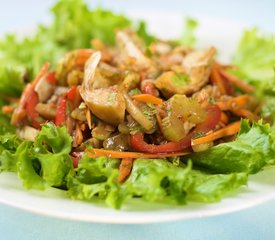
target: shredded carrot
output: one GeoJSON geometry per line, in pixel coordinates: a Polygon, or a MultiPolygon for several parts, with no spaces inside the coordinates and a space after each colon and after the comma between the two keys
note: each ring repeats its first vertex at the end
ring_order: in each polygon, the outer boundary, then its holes
{"type": "Polygon", "coordinates": [[[233,112],[235,115],[243,117],[253,121],[255,121],[259,120],[259,117],[250,111],[246,109],[240,108],[233,111],[233,112]]]}
{"type": "Polygon", "coordinates": [[[240,121],[237,121],[221,129],[211,133],[210,134],[200,138],[194,139],[192,140],[191,144],[194,145],[202,144],[206,143],[211,142],[218,139],[226,136],[230,136],[235,134],[239,132],[240,128],[240,121]]]}
{"type": "Polygon", "coordinates": [[[191,153],[189,152],[180,152],[170,153],[164,154],[166,153],[153,154],[137,152],[123,152],[111,150],[101,149],[95,149],[95,148],[89,151],[88,152],[88,156],[92,158],[94,158],[104,156],[110,158],[122,158],[120,159],[127,158],[131,158],[135,159],[140,158],[161,158],[170,157],[181,156],[186,155],[191,153]]]}
{"type": "Polygon", "coordinates": [[[31,84],[32,84],[33,87],[35,87],[38,82],[41,78],[42,76],[46,74],[50,66],[50,63],[46,62],[42,67],[39,72],[36,76],[34,80],[33,80],[31,84]]]}
{"type": "Polygon", "coordinates": [[[75,54],[75,64],[78,66],[83,66],[85,63],[89,58],[95,51],[96,50],[90,49],[79,49],[75,50],[71,53],[75,54]]]}
{"type": "Polygon", "coordinates": [[[221,122],[225,123],[223,124],[228,124],[229,120],[227,115],[223,112],[221,114],[221,122]]]}
{"type": "Polygon", "coordinates": [[[219,71],[223,77],[224,77],[229,81],[233,83],[234,85],[241,89],[245,92],[250,93],[254,91],[255,90],[253,86],[252,86],[247,83],[246,83],[239,79],[237,77],[230,74],[225,70],[221,69],[219,71]]]}
{"type": "Polygon", "coordinates": [[[133,163],[134,159],[132,158],[123,158],[121,161],[119,168],[119,172],[118,181],[120,183],[124,182],[128,177],[130,175],[133,165],[133,163]]]}
{"type": "Polygon", "coordinates": [[[14,107],[10,105],[6,105],[2,107],[2,112],[6,114],[13,113],[14,109],[14,107]]]}
{"type": "MultiPolygon", "coordinates": [[[[84,66],[85,62],[90,58],[93,53],[95,53],[95,50],[93,49],[79,49],[74,51],[71,53],[75,54],[75,65],[78,66],[84,66]]],[[[112,60],[112,56],[109,54],[103,51],[101,51],[101,57],[102,61],[106,62],[110,62],[112,60]]]]}
{"type": "Polygon", "coordinates": [[[156,105],[160,105],[164,102],[163,101],[162,99],[149,94],[140,94],[132,96],[132,99],[142,102],[156,104],[156,105]]]}
{"type": "Polygon", "coordinates": [[[221,93],[221,94],[225,95],[227,92],[226,93],[226,88],[224,83],[222,77],[220,76],[219,67],[218,63],[214,62],[211,70],[211,78],[212,82],[216,84],[221,93]]]}
{"type": "Polygon", "coordinates": [[[216,103],[222,111],[230,110],[234,109],[241,108],[245,107],[248,103],[250,99],[251,98],[247,95],[242,95],[232,98],[230,98],[225,100],[221,99],[221,100],[216,102],[216,103]]]}

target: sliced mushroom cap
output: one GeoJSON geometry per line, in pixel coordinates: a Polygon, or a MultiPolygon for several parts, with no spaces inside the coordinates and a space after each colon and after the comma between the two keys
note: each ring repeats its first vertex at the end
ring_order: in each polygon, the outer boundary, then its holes
{"type": "Polygon", "coordinates": [[[84,77],[83,82],[81,87],[80,92],[81,95],[85,102],[85,98],[87,94],[87,93],[93,89],[93,85],[95,78],[96,70],[101,59],[101,53],[98,51],[94,53],[90,57],[85,64],[84,73],[84,77]]]}
{"type": "Polygon", "coordinates": [[[189,75],[190,79],[190,89],[186,88],[186,92],[189,93],[189,94],[199,90],[208,82],[211,70],[211,66],[213,62],[216,51],[216,49],[212,47],[210,47],[210,48],[204,51],[195,51],[188,54],[187,54],[182,63],[182,65],[184,68],[187,75],[189,75]]]}
{"type": "Polygon", "coordinates": [[[54,91],[55,87],[56,86],[52,84],[47,80],[46,75],[45,75],[41,77],[41,78],[37,83],[34,89],[38,96],[39,100],[39,102],[44,102],[50,98],[54,91]]]}
{"type": "Polygon", "coordinates": [[[135,59],[135,63],[136,67],[141,68],[147,68],[151,65],[151,61],[145,56],[140,46],[138,46],[137,41],[134,40],[134,36],[136,38],[138,37],[132,35],[134,34],[126,31],[117,31],[116,36],[117,43],[120,50],[119,53],[121,58],[125,63],[129,57],[135,59]]]}
{"type": "Polygon", "coordinates": [[[88,107],[95,116],[104,121],[113,125],[117,125],[124,120],[125,110],[125,103],[124,99],[122,95],[118,90],[118,86],[116,85],[109,87],[100,88],[94,89],[93,86],[95,78],[97,68],[101,58],[101,52],[95,52],[88,60],[85,65],[84,78],[80,91],[81,96],[88,107]]]}
{"type": "Polygon", "coordinates": [[[89,92],[89,94],[85,101],[86,105],[88,106],[92,113],[100,119],[108,123],[116,126],[120,123],[123,122],[125,114],[125,108],[126,108],[124,99],[122,94],[118,90],[118,86],[111,86],[113,87],[105,88],[95,89],[89,92]]]}
{"type": "Polygon", "coordinates": [[[195,51],[187,54],[182,63],[182,67],[185,72],[177,73],[173,71],[164,72],[155,82],[155,86],[162,92],[164,96],[168,98],[176,94],[184,94],[189,95],[199,90],[208,82],[210,74],[211,68],[211,64],[212,64],[215,53],[216,52],[214,48],[210,48],[205,51],[195,51]]]}

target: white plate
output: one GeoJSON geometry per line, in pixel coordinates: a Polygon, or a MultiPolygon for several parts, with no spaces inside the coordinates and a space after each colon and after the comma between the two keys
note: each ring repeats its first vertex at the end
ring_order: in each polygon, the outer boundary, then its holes
{"type": "MultiPolygon", "coordinates": [[[[190,203],[185,206],[170,206],[166,205],[145,203],[138,200],[133,200],[125,205],[120,211],[108,208],[101,202],[88,202],[74,201],[68,198],[65,192],[57,189],[49,189],[43,192],[25,190],[14,173],[4,173],[0,174],[0,202],[6,204],[29,211],[40,214],[67,219],[91,222],[124,224],[145,223],[160,222],[176,220],[182,220],[194,218],[199,218],[227,213],[237,211],[258,205],[265,202],[275,199],[275,168],[269,168],[256,175],[250,177],[248,187],[243,187],[236,193],[225,198],[220,203],[208,204],[190,203]]],[[[238,23],[223,21],[219,19],[212,19],[205,17],[199,19],[201,26],[198,33],[199,43],[199,47],[205,47],[209,45],[214,45],[220,50],[219,57],[222,60],[228,60],[236,45],[236,41],[240,36],[242,28],[238,23]]],[[[183,22],[182,17],[176,14],[162,14],[152,15],[151,13],[150,18],[143,16],[148,21],[150,30],[162,37],[172,37],[179,36],[181,32],[183,22]]],[[[136,13],[133,14],[137,17],[136,13]]]]}

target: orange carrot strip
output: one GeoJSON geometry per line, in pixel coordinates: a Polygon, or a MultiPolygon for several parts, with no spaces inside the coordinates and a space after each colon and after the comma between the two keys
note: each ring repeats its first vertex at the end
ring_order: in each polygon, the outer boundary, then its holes
{"type": "Polygon", "coordinates": [[[240,128],[240,121],[237,121],[217,131],[210,133],[210,134],[200,138],[194,139],[193,139],[191,143],[193,147],[193,145],[203,144],[209,142],[211,142],[220,138],[227,136],[233,135],[237,133],[239,133],[238,132],[240,128]]]}
{"type": "Polygon", "coordinates": [[[77,66],[83,66],[85,63],[89,58],[95,51],[92,49],[79,49],[74,51],[76,58],[75,57],[75,62],[77,66]]]}
{"type": "Polygon", "coordinates": [[[2,107],[2,111],[4,114],[8,114],[13,112],[14,111],[14,107],[9,105],[6,105],[2,107]]]}
{"type": "Polygon", "coordinates": [[[163,100],[159,98],[149,94],[140,94],[132,96],[132,99],[142,102],[155,104],[157,105],[161,105],[163,102],[163,100]]]}
{"type": "Polygon", "coordinates": [[[222,69],[219,70],[219,71],[223,77],[224,77],[229,81],[231,82],[236,86],[246,92],[249,93],[253,92],[255,90],[253,86],[252,86],[247,83],[246,83],[239,79],[237,77],[230,74],[224,70],[222,69]]]}
{"type": "Polygon", "coordinates": [[[170,157],[181,156],[186,155],[191,153],[189,152],[181,152],[169,153],[165,154],[165,153],[154,154],[135,152],[123,152],[111,150],[101,149],[95,149],[95,148],[89,151],[88,152],[88,156],[92,158],[94,158],[104,156],[110,158],[122,158],[120,159],[127,158],[135,158],[133,159],[140,158],[161,158],[170,157]]]}
{"type": "Polygon", "coordinates": [[[247,95],[242,95],[226,100],[221,100],[217,102],[216,103],[222,111],[231,110],[233,109],[245,107],[245,105],[247,105],[250,99],[251,98],[247,95]]]}
{"type": "Polygon", "coordinates": [[[119,172],[118,181],[120,183],[124,182],[128,177],[130,175],[133,165],[133,163],[134,159],[130,158],[123,158],[121,161],[119,168],[119,172]]]}
{"type": "Polygon", "coordinates": [[[211,71],[211,78],[212,82],[216,84],[222,95],[224,95],[228,92],[226,92],[226,88],[224,84],[223,80],[220,75],[219,69],[219,65],[215,62],[214,61],[211,71]]]}
{"type": "Polygon", "coordinates": [[[229,120],[227,115],[223,112],[221,114],[221,122],[224,122],[222,123],[227,124],[229,120]]]}

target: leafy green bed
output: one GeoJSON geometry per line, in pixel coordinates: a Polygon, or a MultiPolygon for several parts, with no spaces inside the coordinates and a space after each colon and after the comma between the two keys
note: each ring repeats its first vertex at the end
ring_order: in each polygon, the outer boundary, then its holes
{"type": "MultiPolygon", "coordinates": [[[[69,196],[75,199],[88,200],[96,197],[104,199],[109,206],[119,209],[128,198],[137,197],[153,202],[157,201],[175,204],[184,204],[189,200],[204,202],[216,202],[223,196],[247,183],[248,175],[257,173],[267,165],[273,165],[275,161],[275,128],[269,124],[265,124],[261,121],[250,126],[247,121],[242,121],[241,130],[235,141],[218,145],[204,152],[192,154],[182,158],[160,159],[136,159],[130,177],[122,184],[117,183],[119,159],[96,158],[90,158],[85,155],[79,163],[78,168],[74,169],[69,156],[72,140],[65,128],[60,128],[50,123],[44,125],[35,142],[23,141],[16,136],[14,127],[9,125],[9,117],[0,113],[0,171],[14,171],[22,181],[24,188],[41,190],[52,186],[66,190],[69,196]]],[[[18,40],[16,35],[7,35],[0,43],[0,106],[4,105],[8,96],[19,96],[26,82],[32,78],[44,62],[48,61],[55,65],[56,61],[66,52],[73,49],[89,47],[91,38],[99,38],[104,42],[110,44],[114,43],[113,31],[117,28],[134,27],[147,44],[154,41],[154,37],[147,33],[145,23],[134,23],[126,17],[99,8],[92,11],[82,0],[75,1],[60,1],[51,9],[54,16],[52,24],[48,26],[40,25],[36,33],[33,37],[18,40]]],[[[233,73],[255,86],[257,90],[255,94],[263,100],[262,116],[272,123],[274,119],[275,95],[275,80],[274,76],[275,58],[275,41],[274,36],[264,36],[255,28],[244,33],[232,62],[238,67],[233,73]]],[[[194,32],[197,23],[189,19],[182,37],[179,41],[188,44],[193,44],[195,39],[194,32]]]]}

